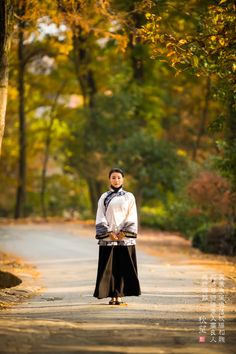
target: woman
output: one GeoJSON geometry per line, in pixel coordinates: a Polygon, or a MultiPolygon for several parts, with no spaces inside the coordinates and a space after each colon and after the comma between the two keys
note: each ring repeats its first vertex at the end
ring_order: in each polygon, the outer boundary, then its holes
{"type": "Polygon", "coordinates": [[[118,168],[112,168],[109,173],[109,178],[111,189],[107,192],[101,195],[98,204],[96,219],[96,239],[98,239],[99,249],[99,254],[97,276],[95,290],[93,296],[99,299],[110,297],[109,305],[119,305],[123,303],[122,296],[137,296],[141,294],[137,270],[136,252],[135,247],[137,235],[137,212],[135,199],[133,194],[124,190],[122,187],[124,179],[124,174],[122,170],[118,168]]]}

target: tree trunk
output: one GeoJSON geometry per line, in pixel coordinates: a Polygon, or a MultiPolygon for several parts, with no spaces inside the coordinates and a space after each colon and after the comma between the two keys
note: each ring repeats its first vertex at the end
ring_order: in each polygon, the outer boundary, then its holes
{"type": "Polygon", "coordinates": [[[140,212],[142,204],[143,198],[143,193],[141,189],[136,189],[134,194],[135,194],[136,203],[138,218],[138,229],[140,229],[140,212]]]}
{"type": "MultiPolygon", "coordinates": [[[[144,77],[144,69],[143,60],[141,57],[137,57],[136,53],[135,52],[135,46],[134,41],[136,41],[136,43],[140,43],[140,39],[136,37],[134,33],[130,33],[129,38],[129,47],[131,51],[131,57],[133,72],[133,79],[141,84],[142,84],[144,77]]],[[[139,22],[138,21],[134,21],[136,22],[136,26],[139,26],[139,22]]]]}
{"type": "MultiPolygon", "coordinates": [[[[24,52],[24,35],[25,21],[21,19],[19,21],[18,46],[18,84],[19,106],[19,149],[18,172],[18,183],[16,200],[15,213],[15,218],[24,217],[25,215],[25,205],[26,183],[26,130],[25,107],[25,92],[24,77],[25,73],[24,52]]],[[[20,11],[20,16],[23,16],[25,13],[25,4],[24,1],[20,11]]]]}
{"type": "Polygon", "coordinates": [[[226,139],[229,151],[230,151],[230,156],[228,156],[228,162],[230,173],[230,178],[232,186],[231,188],[230,195],[232,208],[232,212],[230,222],[232,224],[234,231],[235,229],[236,217],[236,202],[235,204],[236,198],[236,160],[235,155],[236,157],[236,114],[235,103],[234,92],[229,91],[228,108],[228,112],[226,132],[226,139]]]}
{"type": "Polygon", "coordinates": [[[91,60],[89,51],[88,42],[88,35],[84,35],[80,26],[77,26],[73,28],[73,57],[75,68],[77,79],[83,96],[84,102],[83,101],[84,107],[92,108],[94,105],[94,98],[96,94],[97,90],[96,85],[94,78],[94,74],[90,67],[91,60]]]}
{"type": "Polygon", "coordinates": [[[236,115],[235,102],[234,93],[230,92],[229,91],[228,108],[228,116],[226,134],[226,140],[228,141],[229,145],[232,145],[236,143],[236,115]]]}
{"type": "Polygon", "coordinates": [[[95,217],[97,209],[97,208],[99,197],[101,196],[102,192],[102,183],[98,181],[95,181],[94,178],[88,178],[86,179],[88,184],[90,197],[92,212],[95,217]]]}
{"type": "Polygon", "coordinates": [[[89,141],[94,139],[93,130],[90,130],[92,126],[94,130],[95,124],[93,110],[95,106],[95,96],[97,92],[96,82],[94,77],[94,73],[90,67],[91,60],[90,55],[88,43],[89,36],[84,34],[80,26],[73,27],[73,57],[77,79],[83,96],[83,102],[84,108],[87,108],[89,110],[87,126],[89,131],[85,130],[85,134],[84,138],[85,142],[85,147],[86,151],[83,153],[89,157],[86,159],[82,159],[87,162],[82,166],[83,172],[82,172],[88,184],[91,205],[93,214],[96,214],[97,202],[101,192],[101,183],[88,174],[87,171],[93,170],[93,168],[88,168],[88,164],[94,165],[94,160],[90,161],[90,154],[93,154],[95,152],[90,150],[89,145],[90,147],[89,141]]]}
{"type": "Polygon", "coordinates": [[[40,192],[41,208],[42,216],[47,219],[47,210],[45,201],[46,185],[46,179],[47,167],[50,154],[51,136],[52,129],[54,120],[54,117],[53,112],[55,107],[55,103],[52,107],[50,115],[50,120],[46,134],[45,149],[42,171],[41,182],[41,194],[40,192]]]}
{"type": "Polygon", "coordinates": [[[4,132],[5,126],[5,120],[7,101],[8,79],[8,56],[10,48],[11,35],[13,28],[13,12],[14,2],[10,0],[2,0],[0,3],[0,156],[1,154],[1,149],[4,132]]]}
{"type": "Polygon", "coordinates": [[[46,185],[46,179],[47,167],[50,154],[51,137],[54,120],[54,114],[57,104],[60,95],[65,85],[65,81],[64,81],[61,86],[61,87],[56,94],[50,113],[50,119],[46,134],[45,149],[42,171],[41,182],[41,191],[40,195],[41,203],[41,208],[42,216],[47,219],[47,210],[45,201],[46,185]]]}
{"type": "MultiPolygon", "coordinates": [[[[230,173],[231,173],[232,191],[234,194],[233,200],[235,200],[236,196],[236,163],[235,165],[236,157],[236,114],[234,93],[229,91],[228,105],[228,113],[226,131],[226,139],[228,147],[228,149],[231,153],[228,157],[228,162],[230,173]]],[[[236,207],[234,202],[234,211],[235,209],[234,215],[236,215],[236,207]]]]}
{"type": "Polygon", "coordinates": [[[146,123],[141,113],[139,113],[143,110],[139,108],[141,108],[143,104],[143,91],[142,89],[145,83],[145,78],[144,61],[141,53],[137,52],[137,47],[142,45],[140,36],[136,32],[137,29],[140,29],[143,23],[138,13],[132,13],[132,19],[133,23],[136,30],[133,30],[129,35],[129,41],[128,45],[129,49],[129,53],[132,66],[132,77],[130,82],[132,87],[134,82],[138,88],[139,87],[141,95],[142,95],[139,103],[136,104],[134,114],[135,119],[138,123],[140,127],[145,127],[146,123]]]}
{"type": "Polygon", "coordinates": [[[196,160],[197,156],[197,153],[200,147],[200,143],[203,136],[205,132],[205,130],[207,118],[209,106],[210,97],[211,87],[211,81],[210,77],[208,77],[206,85],[206,89],[204,106],[202,112],[200,124],[196,140],[193,152],[193,157],[192,155],[193,160],[196,160]]]}

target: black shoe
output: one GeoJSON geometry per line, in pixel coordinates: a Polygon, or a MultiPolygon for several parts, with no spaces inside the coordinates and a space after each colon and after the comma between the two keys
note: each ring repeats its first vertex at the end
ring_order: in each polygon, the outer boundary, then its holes
{"type": "Polygon", "coordinates": [[[116,299],[112,299],[109,301],[109,305],[116,305],[117,303],[116,299]]]}

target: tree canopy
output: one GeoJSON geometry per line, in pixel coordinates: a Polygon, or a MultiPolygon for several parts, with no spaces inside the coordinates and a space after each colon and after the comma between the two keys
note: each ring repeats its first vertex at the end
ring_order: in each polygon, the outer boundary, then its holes
{"type": "MultiPolygon", "coordinates": [[[[171,227],[189,235],[204,223],[235,222],[235,211],[232,206],[230,214],[222,212],[213,221],[211,212],[204,206],[205,200],[196,199],[194,193],[190,192],[194,182],[194,188],[202,188],[202,176],[216,175],[215,180],[225,186],[231,204],[235,198],[236,178],[235,50],[235,3],[231,0],[208,1],[194,0],[180,2],[174,0],[85,1],[81,0],[57,1],[20,0],[7,7],[8,12],[0,13],[1,19],[8,13],[8,36],[2,42],[8,50],[0,50],[8,64],[9,78],[6,126],[2,150],[0,172],[1,184],[5,186],[0,193],[0,215],[20,217],[36,215],[48,216],[74,214],[82,218],[94,218],[99,195],[108,188],[107,171],[113,166],[122,166],[126,172],[126,186],[135,193],[139,207],[141,221],[164,228],[171,227]]],[[[211,191],[211,178],[205,178],[205,189],[211,191]]]]}

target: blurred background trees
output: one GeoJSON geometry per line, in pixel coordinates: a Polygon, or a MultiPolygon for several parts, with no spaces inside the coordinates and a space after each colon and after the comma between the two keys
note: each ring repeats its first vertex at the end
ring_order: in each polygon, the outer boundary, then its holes
{"type": "Polygon", "coordinates": [[[99,195],[108,188],[107,173],[112,166],[122,166],[126,174],[125,188],[134,192],[138,205],[141,224],[165,230],[173,230],[193,239],[193,243],[202,249],[231,254],[235,252],[236,125],[235,104],[235,6],[232,0],[210,1],[193,0],[184,2],[144,0],[104,1],[62,0],[54,1],[22,0],[14,4],[14,29],[12,33],[11,50],[8,55],[9,71],[8,103],[0,169],[0,217],[7,217],[63,216],[69,218],[94,219],[99,195]]]}

